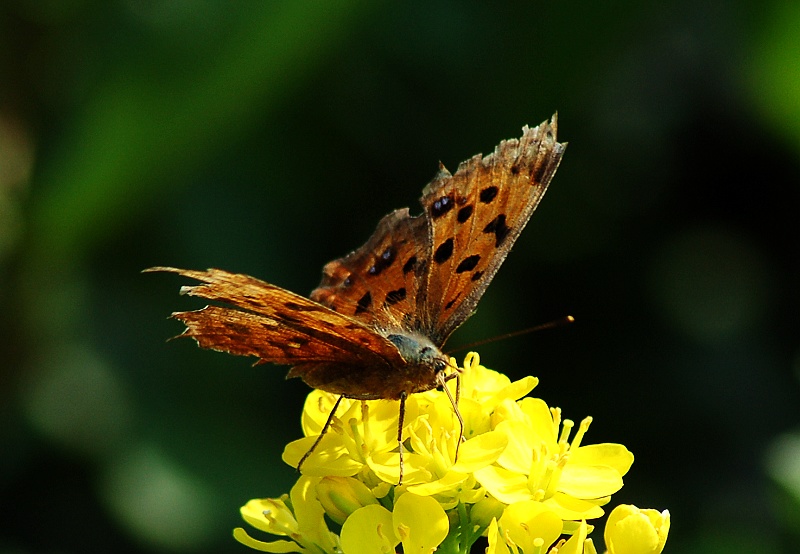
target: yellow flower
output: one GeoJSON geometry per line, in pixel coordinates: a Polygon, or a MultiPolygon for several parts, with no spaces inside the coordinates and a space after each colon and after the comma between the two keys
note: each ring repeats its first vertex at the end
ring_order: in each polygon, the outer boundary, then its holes
{"type": "Polygon", "coordinates": [[[410,553],[414,552],[425,553],[433,552],[442,542],[448,534],[448,518],[441,506],[433,498],[406,493],[397,498],[392,512],[380,505],[370,505],[357,510],[347,519],[342,528],[341,542],[343,553],[348,554],[381,554],[393,552],[398,543],[403,543],[403,552],[410,553]]]}
{"type": "MultiPolygon", "coordinates": [[[[603,515],[602,507],[621,486],[634,458],[624,446],[616,444],[582,445],[592,418],[586,418],[574,433],[574,424],[540,399],[525,397],[539,382],[531,376],[513,382],[506,376],[481,366],[478,354],[469,354],[459,372],[460,390],[454,378],[446,383],[450,394],[438,389],[412,395],[407,400],[402,432],[403,484],[398,486],[401,454],[397,440],[399,412],[398,401],[361,401],[343,399],[316,449],[304,462],[301,476],[288,498],[253,500],[241,509],[243,518],[254,528],[287,538],[273,542],[258,541],[240,528],[233,531],[237,540],[254,549],[269,552],[298,552],[318,554],[383,554],[395,551],[400,543],[404,552],[467,552],[481,534],[489,538],[488,554],[596,554],[586,520],[603,515]],[[463,436],[449,396],[456,398],[464,423],[463,436]],[[337,524],[338,534],[329,531],[325,516],[337,524]]],[[[608,522],[614,522],[612,554],[657,554],[660,550],[648,550],[650,543],[642,518],[652,523],[650,533],[667,532],[668,516],[657,525],[647,510],[635,513],[614,511],[608,522]],[[631,543],[645,550],[627,550],[631,543]]],[[[283,459],[294,467],[317,440],[338,397],[315,390],[307,398],[302,417],[304,438],[288,444],[283,459]]]]}
{"type": "Polygon", "coordinates": [[[550,409],[543,400],[528,397],[516,402],[505,400],[496,408],[492,416],[493,428],[504,433],[509,439],[508,447],[494,465],[475,471],[475,478],[498,500],[508,504],[529,500],[542,502],[565,520],[593,519],[603,515],[602,505],[608,502],[610,495],[622,487],[622,477],[633,463],[633,456],[624,446],[616,444],[604,444],[581,446],[582,439],[591,422],[591,418],[584,419],[572,441],[567,440],[574,425],[570,420],[561,421],[560,409],[550,409]]]}
{"type": "Polygon", "coordinates": [[[314,492],[315,485],[320,480],[301,476],[288,497],[284,496],[279,499],[253,499],[240,509],[244,520],[256,529],[276,535],[289,537],[291,541],[262,542],[249,536],[243,528],[234,529],[234,537],[243,544],[257,550],[265,552],[280,552],[321,553],[334,552],[338,547],[338,537],[329,531],[324,520],[324,511],[314,492]]]}
{"type": "MultiPolygon", "coordinates": [[[[302,466],[302,474],[314,476],[353,476],[362,471],[368,471],[367,462],[369,457],[382,454],[397,448],[398,402],[385,400],[365,402],[344,398],[338,408],[330,427],[317,447],[302,466]]],[[[283,460],[295,468],[317,439],[338,397],[332,394],[315,389],[308,396],[303,410],[302,425],[306,437],[289,443],[284,450],[283,460]]]]}
{"type": "Polygon", "coordinates": [[[501,530],[509,545],[513,544],[524,553],[532,553],[539,549],[543,552],[558,539],[562,532],[563,522],[559,516],[539,502],[531,501],[524,501],[509,505],[498,522],[501,530]]]}
{"type": "MultiPolygon", "coordinates": [[[[429,404],[417,405],[420,400],[412,396],[407,404],[413,412],[422,414],[412,420],[407,429],[409,452],[404,453],[404,485],[408,491],[420,495],[437,495],[437,499],[447,508],[453,508],[459,501],[473,503],[485,496],[471,475],[475,471],[496,461],[506,447],[509,439],[502,433],[490,431],[479,434],[460,444],[456,461],[456,448],[460,439],[459,428],[452,405],[446,395],[440,393],[439,397],[429,404]]],[[[370,466],[377,476],[387,482],[397,483],[399,476],[399,452],[370,456],[370,466]]],[[[475,406],[471,404],[460,404],[462,416],[473,420],[475,406]]]]}
{"type": "Polygon", "coordinates": [[[652,509],[640,509],[632,505],[619,505],[610,514],[607,521],[604,536],[609,554],[659,554],[663,550],[670,527],[670,513],[665,509],[662,513],[652,509]]]}

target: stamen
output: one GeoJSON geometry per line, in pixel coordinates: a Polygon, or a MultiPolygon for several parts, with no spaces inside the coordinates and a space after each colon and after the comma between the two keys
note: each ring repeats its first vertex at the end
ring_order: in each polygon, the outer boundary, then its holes
{"type": "Polygon", "coordinates": [[[355,418],[350,418],[348,422],[350,430],[352,434],[355,445],[355,449],[359,458],[362,463],[366,464],[367,460],[368,448],[364,440],[359,431],[358,420],[355,418]]]}
{"type": "Polygon", "coordinates": [[[557,429],[561,424],[561,409],[557,407],[551,407],[550,409],[551,415],[553,419],[553,423],[557,429]]]}
{"type": "Polygon", "coordinates": [[[464,363],[464,370],[469,371],[476,367],[480,365],[480,355],[476,352],[469,352],[465,358],[464,363]]]}
{"type": "Polygon", "coordinates": [[[575,426],[575,422],[570,419],[565,419],[561,427],[561,436],[557,438],[559,446],[568,445],[569,434],[575,426]]]}
{"type": "Polygon", "coordinates": [[[575,436],[570,446],[570,450],[577,449],[580,445],[584,436],[593,420],[594,419],[590,416],[583,419],[575,436]]]}

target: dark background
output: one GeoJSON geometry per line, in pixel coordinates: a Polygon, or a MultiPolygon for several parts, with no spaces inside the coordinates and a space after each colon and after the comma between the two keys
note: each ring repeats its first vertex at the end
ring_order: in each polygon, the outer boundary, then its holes
{"type": "Polygon", "coordinates": [[[303,294],[317,285],[322,264],[364,243],[382,214],[406,205],[419,212],[417,198],[441,159],[449,168],[559,111],[559,137],[571,143],[551,189],[468,324],[451,339],[450,347],[573,314],[576,324],[479,348],[485,364],[517,378],[531,373],[542,379],[537,394],[575,420],[595,417],[585,442],[621,442],[637,457],[612,505],[624,502],[672,511],[668,552],[795,552],[800,533],[800,333],[800,222],[800,4],[789,2],[457,2],[442,0],[398,4],[353,2],[14,1],[0,3],[0,489],[0,552],[244,552],[229,536],[247,499],[286,493],[297,475],[279,459],[284,444],[300,435],[299,413],[307,388],[299,381],[284,382],[285,367],[251,367],[247,360],[199,350],[191,341],[164,342],[182,329],[167,314],[200,305],[176,294],[184,279],[138,273],[152,264],[246,272],[303,294]]]}

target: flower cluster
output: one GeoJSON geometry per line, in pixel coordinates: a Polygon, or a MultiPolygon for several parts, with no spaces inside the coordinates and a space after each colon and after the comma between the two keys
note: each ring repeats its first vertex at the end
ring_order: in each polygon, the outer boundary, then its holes
{"type": "MultiPolygon", "coordinates": [[[[342,401],[327,433],[303,464],[302,475],[290,493],[278,499],[253,499],[241,509],[244,520],[255,528],[287,539],[270,542],[256,540],[239,527],[233,536],[248,547],[267,552],[283,552],[360,554],[394,552],[400,543],[404,552],[467,552],[480,535],[488,538],[488,554],[596,553],[591,540],[586,538],[593,527],[586,522],[600,517],[633,462],[633,456],[622,444],[582,444],[592,418],[585,418],[578,426],[542,400],[526,396],[539,382],[531,376],[512,382],[504,375],[481,366],[477,354],[468,355],[461,370],[458,407],[464,422],[463,433],[447,393],[433,390],[408,397],[403,425],[402,482],[399,486],[401,455],[397,440],[399,409],[396,401],[342,401]]],[[[611,554],[658,554],[663,549],[669,526],[669,513],[620,505],[609,516],[605,532],[605,544],[611,554]]],[[[337,398],[322,391],[312,391],[306,402],[301,423],[306,437],[288,444],[283,459],[294,468],[318,438],[337,398]]],[[[449,381],[452,396],[456,396],[455,380],[449,381]]]]}

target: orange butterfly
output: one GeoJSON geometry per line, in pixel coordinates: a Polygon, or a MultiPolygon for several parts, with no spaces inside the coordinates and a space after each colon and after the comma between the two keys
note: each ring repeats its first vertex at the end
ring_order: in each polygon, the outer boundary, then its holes
{"type": "Polygon", "coordinates": [[[450,359],[440,350],[451,333],[471,316],[478,302],[541,199],[557,169],[567,144],[556,141],[557,120],[555,115],[535,128],[524,127],[521,139],[502,141],[490,156],[477,155],[462,163],[453,175],[440,164],[439,172],[422,192],[423,215],[410,216],[407,207],[385,215],[366,244],[351,253],[324,266],[322,282],[307,298],[255,278],[216,269],[197,271],[155,266],[146,272],[172,272],[198,280],[202,284],[182,287],[181,293],[221,302],[228,306],[211,305],[199,310],[171,314],[187,326],[182,336],[193,337],[201,347],[238,355],[257,356],[258,362],[292,365],[287,377],[301,377],[309,386],[352,399],[400,399],[399,443],[406,396],[445,385],[450,359]]]}

